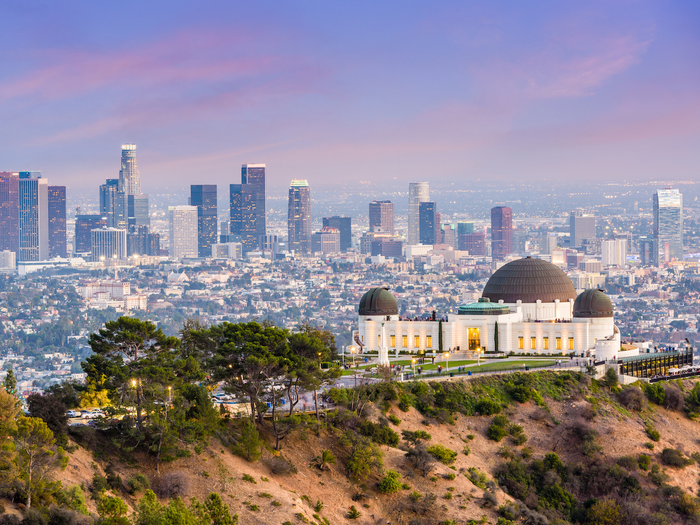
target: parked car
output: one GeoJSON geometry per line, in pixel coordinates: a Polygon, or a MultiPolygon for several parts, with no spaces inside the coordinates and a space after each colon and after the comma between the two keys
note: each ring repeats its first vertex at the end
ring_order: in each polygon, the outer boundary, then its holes
{"type": "Polygon", "coordinates": [[[77,418],[82,416],[82,415],[81,411],[72,410],[68,410],[66,415],[70,418],[77,418]]]}
{"type": "Polygon", "coordinates": [[[84,410],[82,417],[86,419],[94,419],[102,417],[106,416],[105,415],[103,411],[98,409],[93,409],[93,410],[85,412],[84,410]]]}

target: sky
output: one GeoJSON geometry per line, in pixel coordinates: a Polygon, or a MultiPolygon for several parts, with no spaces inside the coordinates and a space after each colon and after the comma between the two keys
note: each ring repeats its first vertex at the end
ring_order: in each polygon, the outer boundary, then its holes
{"type": "Polygon", "coordinates": [[[307,179],[313,188],[366,181],[378,184],[419,180],[472,181],[700,180],[700,3],[696,0],[656,1],[637,0],[569,2],[553,1],[312,1],[124,1],[116,2],[4,0],[0,3],[0,171],[41,170],[51,183],[86,189],[118,176],[121,143],[136,143],[144,190],[195,183],[227,184],[240,182],[241,163],[267,163],[268,185],[284,187],[294,178],[307,179]]]}

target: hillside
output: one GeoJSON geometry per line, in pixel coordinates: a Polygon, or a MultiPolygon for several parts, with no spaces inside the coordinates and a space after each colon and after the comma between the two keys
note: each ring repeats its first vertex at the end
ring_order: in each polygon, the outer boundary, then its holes
{"type": "MultiPolygon", "coordinates": [[[[691,420],[693,381],[667,385],[667,406],[679,389],[687,400],[675,410],[646,401],[637,385],[635,395],[621,394],[581,374],[543,372],[485,378],[469,382],[421,383],[375,386],[364,390],[369,399],[360,419],[344,409],[331,413],[319,429],[310,423],[283,440],[281,454],[294,468],[275,463],[269,420],[261,430],[267,444],[259,461],[249,462],[231,452],[231,444],[239,434],[240,421],[228,420],[219,435],[210,439],[209,446],[175,462],[161,464],[159,474],[151,455],[119,451],[98,431],[85,428],[71,437],[80,445],[71,453],[68,468],[59,475],[64,485],[83,485],[88,492],[94,475],[120,475],[123,485],[111,490],[134,509],[143,490],[129,495],[126,481],[141,472],[164,502],[170,496],[205,498],[211,492],[218,492],[242,523],[393,523],[397,524],[474,523],[695,523],[699,507],[696,498],[700,469],[691,456],[700,459],[697,422],[691,420]],[[351,481],[347,474],[349,450],[340,437],[345,433],[370,434],[379,442],[390,434],[376,431],[385,427],[397,431],[427,431],[431,437],[424,445],[442,445],[458,454],[450,467],[439,462],[427,466],[427,476],[415,469],[405,454],[411,446],[402,438],[397,446],[377,445],[383,454],[383,468],[372,468],[368,478],[351,481]],[[404,487],[392,494],[382,494],[377,487],[385,471],[399,472],[404,487]],[[499,443],[488,437],[493,420],[507,415],[506,435],[499,443]],[[329,449],[338,460],[329,470],[319,470],[312,459],[329,449]],[[519,495],[521,511],[500,507],[516,500],[519,495]],[[661,436],[653,443],[646,429],[651,425],[661,436]],[[500,411],[500,415],[476,415],[476,409],[500,411]],[[354,520],[347,518],[351,505],[361,514],[354,520]],[[319,501],[323,504],[318,512],[313,508],[319,501]],[[638,401],[641,411],[631,410],[638,401]],[[647,467],[643,454],[651,458],[647,467]],[[681,451],[675,455],[663,449],[681,451]]],[[[96,513],[95,500],[88,499],[88,509],[96,513]]]]}

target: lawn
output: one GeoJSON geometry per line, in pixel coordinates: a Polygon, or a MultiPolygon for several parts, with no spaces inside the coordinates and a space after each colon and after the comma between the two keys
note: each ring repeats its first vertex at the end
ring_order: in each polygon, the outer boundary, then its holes
{"type": "Polygon", "coordinates": [[[477,366],[469,367],[468,369],[475,373],[477,372],[496,371],[520,369],[524,369],[525,366],[534,367],[550,366],[556,363],[556,360],[550,359],[525,359],[525,360],[493,362],[477,366]]]}

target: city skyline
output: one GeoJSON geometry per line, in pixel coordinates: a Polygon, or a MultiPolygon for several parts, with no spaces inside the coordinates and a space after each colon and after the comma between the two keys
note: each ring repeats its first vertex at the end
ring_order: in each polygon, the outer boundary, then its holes
{"type": "Polygon", "coordinates": [[[316,189],[346,181],[389,181],[432,180],[556,180],[562,176],[592,179],[696,179],[700,130],[697,67],[699,4],[691,2],[640,1],[628,4],[607,3],[510,5],[443,3],[438,8],[417,5],[397,19],[395,3],[351,5],[298,4],[202,6],[194,14],[189,6],[164,4],[139,5],[139,23],[133,23],[130,6],[82,5],[0,8],[7,29],[0,37],[5,68],[0,88],[5,170],[37,168],[69,188],[91,187],[92,180],[114,178],[111,160],[113,144],[132,141],[140,145],[144,192],[176,184],[185,185],[198,169],[213,174],[210,184],[226,184],[246,159],[264,159],[271,171],[269,187],[283,185],[292,178],[305,178],[316,189]],[[378,82],[362,83],[360,78],[376,78],[378,82]]]}

